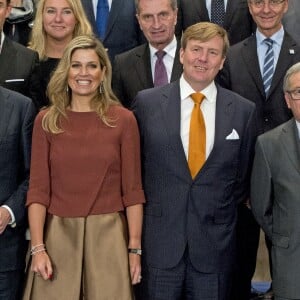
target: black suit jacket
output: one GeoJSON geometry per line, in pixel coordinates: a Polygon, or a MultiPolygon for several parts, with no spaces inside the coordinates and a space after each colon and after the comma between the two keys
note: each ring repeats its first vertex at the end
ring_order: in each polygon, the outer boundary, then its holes
{"type": "Polygon", "coordinates": [[[139,92],[134,103],[134,111],[140,128],[143,178],[143,185],[147,201],[144,209],[143,236],[143,262],[154,268],[173,268],[182,257],[188,244],[189,250],[189,256],[193,265],[198,271],[206,273],[217,273],[230,271],[234,260],[235,242],[236,204],[248,198],[249,178],[249,168],[255,140],[254,104],[238,95],[220,87],[217,88],[214,146],[204,165],[193,180],[190,174],[180,135],[180,108],[181,104],[179,80],[162,87],[150,89],[139,92]],[[237,137],[230,139],[233,129],[237,132],[237,137]]]}
{"type": "MultiPolygon", "coordinates": [[[[224,24],[224,27],[228,33],[229,39],[231,45],[241,41],[252,34],[256,27],[248,8],[247,0],[228,0],[224,24]]],[[[180,36],[182,31],[184,31],[189,26],[199,22],[210,22],[209,15],[206,6],[206,0],[178,0],[178,19],[176,29],[176,35],[180,36]]]]}
{"type": "Polygon", "coordinates": [[[0,57],[0,85],[8,89],[16,91],[26,96],[31,98],[36,106],[37,107],[42,106],[38,103],[41,101],[43,93],[41,90],[40,79],[39,59],[37,52],[27,48],[22,45],[12,41],[6,37],[4,40],[0,57]]]}
{"type": "MultiPolygon", "coordinates": [[[[134,0],[113,0],[112,4],[108,19],[107,28],[103,41],[104,46],[108,49],[108,53],[112,63],[113,63],[115,55],[126,51],[135,47],[140,44],[145,42],[144,36],[139,26],[136,16],[136,12],[134,0]]],[[[93,7],[92,0],[82,0],[82,4],[86,14],[92,26],[94,32],[98,37],[98,32],[93,7]]]]}
{"type": "Polygon", "coordinates": [[[28,98],[18,93],[0,87],[0,206],[5,205],[9,206],[13,212],[16,219],[16,227],[7,226],[5,230],[0,236],[0,272],[9,271],[24,268],[26,251],[25,244],[26,216],[25,201],[28,185],[30,161],[31,137],[33,122],[35,111],[32,101],[28,98]]]}
{"type": "Polygon", "coordinates": [[[283,79],[288,68],[300,60],[300,48],[292,38],[286,32],[272,81],[268,97],[266,98],[263,85],[262,77],[259,66],[257,51],[256,36],[254,35],[239,43],[231,47],[229,51],[223,68],[218,77],[218,82],[224,87],[236,92],[246,98],[250,100],[256,104],[258,130],[260,134],[273,128],[283,123],[291,118],[291,113],[286,104],[283,92],[283,79]]]}
{"type": "MultiPolygon", "coordinates": [[[[112,86],[115,93],[125,107],[130,108],[133,100],[139,91],[149,88],[154,87],[151,69],[151,64],[149,44],[144,44],[124,53],[116,56],[113,69],[112,86]]],[[[182,72],[182,65],[179,59],[179,54],[180,44],[178,43],[171,76],[171,81],[177,80],[180,76],[182,72]]]]}

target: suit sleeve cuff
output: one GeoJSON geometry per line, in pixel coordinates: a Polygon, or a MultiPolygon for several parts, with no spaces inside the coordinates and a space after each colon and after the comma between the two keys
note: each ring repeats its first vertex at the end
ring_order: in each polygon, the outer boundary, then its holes
{"type": "Polygon", "coordinates": [[[11,217],[11,221],[8,223],[11,227],[15,227],[16,225],[15,216],[13,212],[10,207],[9,207],[6,205],[2,205],[2,207],[6,208],[8,211],[11,217]]]}

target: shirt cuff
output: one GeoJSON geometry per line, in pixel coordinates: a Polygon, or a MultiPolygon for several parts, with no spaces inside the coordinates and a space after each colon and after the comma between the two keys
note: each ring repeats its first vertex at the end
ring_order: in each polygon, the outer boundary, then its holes
{"type": "Polygon", "coordinates": [[[3,205],[0,207],[3,207],[7,209],[11,217],[11,221],[7,224],[10,225],[11,227],[15,227],[16,225],[15,216],[13,212],[10,207],[6,206],[8,205],[3,205]]]}

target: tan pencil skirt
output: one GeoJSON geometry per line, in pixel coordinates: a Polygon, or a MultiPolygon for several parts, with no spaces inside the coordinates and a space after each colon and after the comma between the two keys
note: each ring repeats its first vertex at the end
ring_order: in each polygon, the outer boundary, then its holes
{"type": "Polygon", "coordinates": [[[133,300],[128,261],[127,238],[127,228],[124,215],[120,213],[112,213],[81,218],[63,218],[51,215],[47,217],[45,229],[45,241],[46,247],[54,268],[53,280],[44,281],[41,277],[33,273],[29,268],[23,300],[128,300],[133,300]]]}

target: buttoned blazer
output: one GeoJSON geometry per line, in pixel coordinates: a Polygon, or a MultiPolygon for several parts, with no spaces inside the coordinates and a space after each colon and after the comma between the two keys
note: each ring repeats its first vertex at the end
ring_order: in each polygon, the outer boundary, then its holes
{"type": "Polygon", "coordinates": [[[0,206],[5,205],[9,206],[15,215],[16,221],[16,227],[7,226],[5,231],[0,236],[0,272],[12,270],[19,268],[24,267],[24,258],[21,254],[21,248],[24,247],[25,240],[26,218],[25,199],[28,185],[30,161],[31,135],[33,122],[35,111],[32,101],[28,98],[18,93],[0,87],[0,206]]]}
{"type": "Polygon", "coordinates": [[[273,266],[272,270],[273,288],[276,296],[288,299],[295,299],[299,298],[300,292],[300,284],[298,279],[300,275],[299,267],[300,263],[300,218],[299,220],[300,209],[300,143],[295,121],[296,120],[292,119],[276,128],[260,136],[257,141],[251,184],[251,205],[254,216],[272,242],[272,260],[273,266]]]}
{"type": "Polygon", "coordinates": [[[39,60],[37,52],[27,48],[13,41],[6,37],[4,40],[0,56],[0,85],[8,89],[13,90],[22,94],[32,99],[36,107],[40,107],[39,103],[42,98],[43,92],[41,89],[40,78],[39,60]]]}
{"type": "MultiPolygon", "coordinates": [[[[224,23],[224,27],[227,31],[230,43],[232,45],[243,40],[247,37],[251,35],[254,31],[256,27],[248,8],[247,0],[228,0],[225,17],[224,23]]],[[[205,0],[178,0],[178,17],[176,29],[176,35],[180,36],[182,31],[184,31],[189,26],[199,22],[210,22],[209,14],[207,9],[205,0]]]]}
{"type": "Polygon", "coordinates": [[[281,49],[275,71],[273,77],[268,97],[265,96],[264,88],[257,55],[257,49],[256,36],[254,35],[235,45],[230,48],[226,58],[224,66],[222,70],[219,74],[218,82],[224,87],[229,89],[237,93],[250,100],[256,104],[257,120],[259,134],[267,131],[285,122],[291,118],[291,113],[286,104],[284,99],[283,88],[283,79],[288,68],[300,60],[300,48],[292,38],[286,33],[285,33],[281,49]]]}
{"type": "MultiPolygon", "coordinates": [[[[113,68],[112,84],[113,90],[119,99],[125,107],[130,108],[133,100],[139,91],[154,87],[151,68],[151,64],[149,44],[144,44],[115,57],[115,62],[113,68]]],[[[178,42],[170,81],[178,80],[182,72],[182,64],[180,63],[179,56],[180,43],[178,42]]]]}
{"type": "MultiPolygon", "coordinates": [[[[115,55],[124,52],[137,46],[145,42],[144,36],[140,29],[136,16],[136,12],[134,0],[113,0],[108,19],[107,27],[105,35],[103,41],[104,46],[108,49],[108,53],[112,63],[113,63],[115,55]]],[[[92,26],[94,33],[99,36],[96,23],[96,20],[93,7],[92,0],[82,0],[82,4],[89,21],[92,26]]]]}
{"type": "Polygon", "coordinates": [[[231,270],[235,251],[235,239],[236,205],[247,197],[249,185],[249,164],[253,150],[255,135],[254,114],[255,108],[254,104],[244,99],[238,95],[218,86],[216,110],[215,139],[212,151],[201,170],[193,180],[190,174],[180,135],[180,97],[179,80],[165,86],[146,90],[139,92],[132,107],[140,128],[143,178],[143,185],[147,201],[144,208],[143,243],[143,261],[151,267],[160,268],[170,268],[175,266],[182,257],[188,244],[191,262],[198,271],[208,273],[217,273],[231,270]],[[240,138],[234,140],[226,139],[235,129],[240,138]]]}

